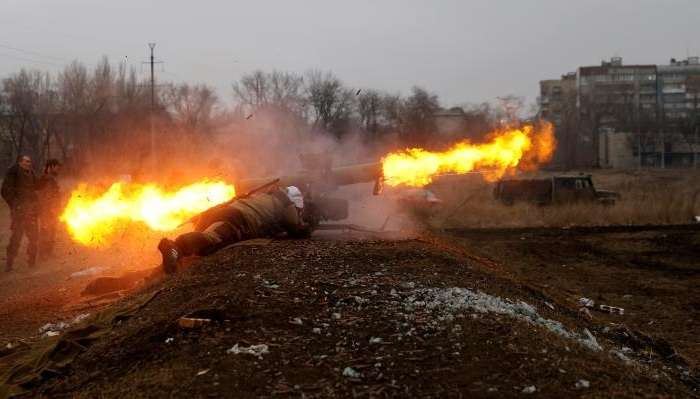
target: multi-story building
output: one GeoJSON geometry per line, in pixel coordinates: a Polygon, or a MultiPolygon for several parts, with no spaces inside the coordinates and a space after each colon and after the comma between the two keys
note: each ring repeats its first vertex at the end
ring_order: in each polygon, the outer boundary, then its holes
{"type": "Polygon", "coordinates": [[[700,110],[700,57],[690,57],[685,60],[679,61],[675,59],[671,59],[669,65],[661,65],[657,67],[658,95],[658,101],[662,106],[660,110],[664,124],[675,125],[680,121],[690,118],[697,117],[696,113],[700,110]]]}
{"type": "Polygon", "coordinates": [[[553,122],[557,128],[560,150],[554,160],[563,160],[568,167],[602,166],[600,155],[601,134],[613,132],[631,132],[635,138],[630,140],[630,147],[634,147],[635,157],[641,156],[638,165],[649,164],[650,160],[659,159],[660,166],[670,165],[676,159],[678,164],[687,164],[689,159],[697,159],[697,154],[665,154],[666,149],[681,148],[668,142],[680,139],[688,143],[688,132],[700,128],[700,64],[698,56],[681,61],[671,60],[670,65],[624,65],[621,57],[614,57],[609,61],[603,61],[600,66],[587,66],[577,68],[576,72],[564,75],[561,80],[546,80],[540,82],[540,116],[553,122]],[[565,86],[573,94],[563,95],[565,86]],[[656,154],[658,147],[663,149],[661,154],[656,154]],[[570,89],[573,80],[574,89],[570,89]]]}

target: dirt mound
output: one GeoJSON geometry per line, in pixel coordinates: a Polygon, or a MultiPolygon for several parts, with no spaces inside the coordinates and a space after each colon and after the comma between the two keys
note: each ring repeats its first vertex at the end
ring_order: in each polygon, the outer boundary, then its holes
{"type": "Polygon", "coordinates": [[[316,238],[302,241],[274,241],[266,245],[232,247],[197,262],[188,270],[136,294],[134,299],[160,291],[150,303],[86,350],[70,367],[68,373],[50,379],[35,389],[30,396],[73,397],[191,397],[222,396],[252,397],[282,395],[309,397],[348,396],[394,396],[413,397],[478,396],[507,397],[533,392],[553,397],[576,395],[637,397],[646,395],[678,397],[692,395],[692,387],[679,380],[673,363],[658,359],[644,363],[621,351],[613,330],[607,335],[601,327],[578,317],[577,311],[528,286],[517,285],[493,268],[422,241],[333,241],[316,238]],[[186,329],[177,324],[182,315],[212,320],[200,328],[186,329]],[[600,351],[575,338],[590,335],[603,347],[600,351]],[[478,300],[481,308],[453,296],[455,292],[478,300]],[[491,306],[505,307],[518,314],[491,311],[491,306]],[[553,331],[549,325],[558,325],[571,336],[553,331]]]}

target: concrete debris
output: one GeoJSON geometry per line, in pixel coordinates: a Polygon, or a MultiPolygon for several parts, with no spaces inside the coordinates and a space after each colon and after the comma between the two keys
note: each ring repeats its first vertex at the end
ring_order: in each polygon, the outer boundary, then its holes
{"type": "Polygon", "coordinates": [[[533,385],[529,386],[528,386],[524,388],[523,387],[522,393],[527,394],[532,394],[536,392],[537,390],[535,386],[533,385]]]}
{"type": "Polygon", "coordinates": [[[589,381],[584,379],[581,379],[576,382],[575,387],[577,389],[586,389],[590,387],[590,383],[589,381]]]}
{"type": "Polygon", "coordinates": [[[469,309],[480,313],[493,313],[507,315],[532,324],[544,327],[558,335],[568,339],[572,339],[591,350],[599,352],[602,348],[590,331],[585,330],[583,335],[567,330],[560,322],[542,317],[533,306],[521,301],[516,303],[486,294],[479,291],[474,291],[464,288],[452,287],[454,288],[436,288],[415,290],[410,297],[405,300],[404,309],[410,308],[423,307],[428,310],[446,313],[459,313],[469,309]]]}
{"type": "Polygon", "coordinates": [[[346,367],[343,371],[342,375],[345,377],[352,378],[361,378],[361,373],[360,373],[357,371],[350,367],[346,367]]]}
{"type": "Polygon", "coordinates": [[[258,359],[262,359],[262,355],[269,353],[268,345],[264,344],[252,345],[248,347],[242,347],[237,344],[235,344],[232,348],[228,349],[226,353],[229,354],[247,354],[252,355],[258,358],[258,359]]]}
{"type": "Polygon", "coordinates": [[[595,304],[594,300],[585,297],[581,297],[578,301],[581,306],[588,308],[592,308],[596,305],[595,304]]]}

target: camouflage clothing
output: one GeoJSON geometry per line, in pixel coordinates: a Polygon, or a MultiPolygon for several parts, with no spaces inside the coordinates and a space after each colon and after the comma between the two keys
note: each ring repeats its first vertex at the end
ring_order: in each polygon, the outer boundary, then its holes
{"type": "Polygon", "coordinates": [[[38,183],[32,171],[23,169],[16,165],[9,169],[4,179],[0,193],[10,208],[11,216],[11,229],[12,233],[7,248],[7,269],[11,269],[21,243],[22,237],[26,235],[28,240],[27,252],[29,265],[32,266],[36,263],[38,231],[37,221],[38,213],[36,188],[37,190],[38,183]]]}
{"type": "Polygon", "coordinates": [[[247,198],[237,200],[230,204],[220,207],[213,208],[211,212],[206,212],[197,224],[196,231],[178,236],[175,243],[183,256],[198,255],[206,255],[233,243],[248,239],[274,236],[285,232],[293,236],[306,236],[312,231],[303,222],[297,209],[282,190],[276,190],[271,193],[259,193],[247,198]]]}

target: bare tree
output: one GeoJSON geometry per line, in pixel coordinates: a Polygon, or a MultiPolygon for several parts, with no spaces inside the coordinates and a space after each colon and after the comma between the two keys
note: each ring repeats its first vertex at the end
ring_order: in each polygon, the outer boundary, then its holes
{"type": "Polygon", "coordinates": [[[354,92],[344,87],[341,81],[330,73],[325,73],[318,71],[310,71],[307,75],[306,87],[308,100],[312,116],[312,125],[315,129],[331,133],[337,137],[342,136],[349,128],[353,111],[354,92]]]}
{"type": "Polygon", "coordinates": [[[412,145],[424,145],[430,141],[430,137],[436,133],[435,114],[440,108],[438,97],[424,89],[417,87],[413,87],[411,95],[403,102],[401,122],[402,122],[401,133],[404,139],[405,143],[412,145]]]}
{"type": "Polygon", "coordinates": [[[212,128],[214,115],[218,101],[218,99],[213,89],[205,85],[195,85],[181,84],[179,85],[169,85],[165,91],[165,104],[169,113],[177,125],[190,132],[205,132],[212,128]]]}

